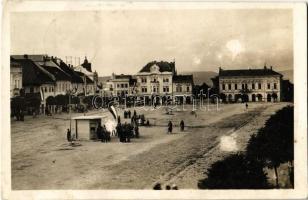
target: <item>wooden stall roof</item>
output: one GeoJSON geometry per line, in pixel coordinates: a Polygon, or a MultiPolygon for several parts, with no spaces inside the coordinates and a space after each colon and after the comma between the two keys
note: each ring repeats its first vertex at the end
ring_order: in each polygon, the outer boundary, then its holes
{"type": "Polygon", "coordinates": [[[94,115],[90,116],[81,116],[71,118],[74,120],[85,120],[98,119],[106,118],[103,116],[94,115]]]}

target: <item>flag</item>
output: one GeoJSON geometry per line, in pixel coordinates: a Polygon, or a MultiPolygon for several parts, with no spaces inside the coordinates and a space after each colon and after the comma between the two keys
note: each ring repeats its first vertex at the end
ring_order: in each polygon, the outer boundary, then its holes
{"type": "Polygon", "coordinates": [[[39,88],[42,89],[40,91],[41,101],[44,101],[44,94],[43,87],[39,88]]]}
{"type": "Polygon", "coordinates": [[[117,112],[114,106],[112,105],[110,106],[108,106],[108,110],[110,111],[114,118],[116,120],[118,116],[117,112]]]}

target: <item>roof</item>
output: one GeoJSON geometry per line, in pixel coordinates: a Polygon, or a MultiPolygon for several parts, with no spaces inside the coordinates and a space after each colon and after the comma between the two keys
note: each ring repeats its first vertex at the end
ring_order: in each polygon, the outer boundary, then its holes
{"type": "Polygon", "coordinates": [[[44,61],[44,57],[47,57],[47,55],[41,54],[33,55],[29,55],[26,54],[22,55],[11,55],[12,58],[17,59],[25,59],[27,58],[31,60],[36,62],[39,61],[44,61]]]}
{"type": "Polygon", "coordinates": [[[70,67],[64,62],[61,60],[59,65],[58,66],[65,72],[71,76],[71,79],[73,83],[83,83],[83,81],[82,77],[81,77],[70,67]]]}
{"type": "Polygon", "coordinates": [[[53,76],[44,70],[39,67],[36,63],[29,59],[20,59],[16,60],[13,58],[11,58],[11,62],[14,61],[20,63],[20,64],[22,67],[23,72],[22,75],[22,79],[23,85],[39,85],[49,83],[54,83],[55,79],[54,81],[53,76]]]}
{"type": "Polygon", "coordinates": [[[177,75],[173,76],[173,82],[176,83],[193,83],[193,75],[177,75]]]}
{"type": "Polygon", "coordinates": [[[41,66],[50,73],[54,75],[57,81],[58,80],[71,81],[71,77],[67,74],[61,70],[57,67],[42,65],[41,66]]]}
{"type": "Polygon", "coordinates": [[[261,69],[247,69],[229,70],[224,70],[220,68],[219,73],[219,77],[240,76],[270,76],[277,75],[282,76],[281,74],[275,71],[270,68],[263,67],[265,68],[261,69]]]}
{"type": "Polygon", "coordinates": [[[173,72],[174,74],[175,70],[175,63],[173,62],[159,61],[161,62],[153,61],[151,62],[150,62],[143,67],[139,72],[150,72],[151,68],[153,65],[157,65],[159,67],[159,71],[162,72],[173,72]]]}
{"type": "Polygon", "coordinates": [[[115,75],[115,79],[131,79],[132,77],[132,75],[126,75],[122,74],[120,75],[115,75]]]}
{"type": "Polygon", "coordinates": [[[86,75],[82,72],[76,71],[74,72],[76,73],[83,79],[81,80],[85,80],[83,78],[85,75],[86,79],[86,81],[89,85],[89,83],[92,84],[90,83],[94,84],[94,81],[92,80],[86,75]]]}
{"type": "Polygon", "coordinates": [[[74,120],[83,120],[98,119],[106,118],[103,116],[94,115],[90,116],[81,116],[71,118],[74,120]]]}

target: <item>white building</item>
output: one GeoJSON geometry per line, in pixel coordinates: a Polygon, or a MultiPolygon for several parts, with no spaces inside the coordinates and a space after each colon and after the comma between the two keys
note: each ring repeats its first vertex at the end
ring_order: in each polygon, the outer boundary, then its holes
{"type": "Polygon", "coordinates": [[[175,68],[175,64],[176,63],[172,62],[171,63],[162,61],[160,62],[153,61],[144,66],[136,75],[137,79],[137,86],[138,94],[147,95],[172,95],[173,91],[173,87],[172,80],[173,77],[176,73],[175,68]]]}
{"type": "Polygon", "coordinates": [[[281,97],[281,89],[282,75],[271,68],[273,67],[267,68],[266,65],[263,69],[227,70],[219,69],[218,81],[219,87],[219,93],[222,99],[226,101],[232,102],[242,101],[264,101],[268,102],[275,101],[280,101],[281,97]]]}
{"type": "Polygon", "coordinates": [[[135,90],[137,89],[136,84],[136,79],[134,79],[132,75],[128,75],[120,74],[122,75],[117,75],[113,73],[110,79],[106,81],[105,85],[104,94],[107,96],[121,96],[126,95],[130,96],[136,94],[137,91],[135,90]]]}

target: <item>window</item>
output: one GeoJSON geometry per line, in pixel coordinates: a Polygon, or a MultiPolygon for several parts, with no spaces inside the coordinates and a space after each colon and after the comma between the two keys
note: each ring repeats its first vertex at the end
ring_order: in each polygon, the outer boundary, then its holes
{"type": "Polygon", "coordinates": [[[222,84],[222,90],[225,90],[225,84],[222,84]]]}
{"type": "Polygon", "coordinates": [[[228,89],[231,90],[231,84],[228,84],[228,89]]]}
{"type": "Polygon", "coordinates": [[[167,86],[163,87],[163,92],[169,92],[169,88],[170,87],[167,86]]]}
{"type": "Polygon", "coordinates": [[[128,84],[125,84],[125,88],[128,88],[128,84]]]}
{"type": "Polygon", "coordinates": [[[261,88],[261,83],[258,83],[258,88],[261,89],[262,87],[261,88]]]}
{"type": "Polygon", "coordinates": [[[141,80],[142,83],[146,83],[147,81],[146,77],[142,77],[141,80]]]}
{"type": "Polygon", "coordinates": [[[47,87],[45,87],[44,90],[44,92],[47,92],[47,87]]]}
{"type": "Polygon", "coordinates": [[[242,84],[242,89],[245,89],[245,84],[242,84]]]}
{"type": "Polygon", "coordinates": [[[51,87],[51,91],[54,92],[54,87],[51,87]]]}
{"type": "Polygon", "coordinates": [[[164,82],[169,82],[169,79],[168,78],[164,78],[163,81],[164,82]]]}
{"type": "Polygon", "coordinates": [[[121,87],[120,86],[120,84],[117,84],[117,88],[121,87]]]}
{"type": "Polygon", "coordinates": [[[274,83],[274,89],[277,89],[277,85],[278,84],[274,83]]]}
{"type": "Polygon", "coordinates": [[[235,84],[235,90],[237,90],[237,84],[235,84]]]}
{"type": "Polygon", "coordinates": [[[181,85],[177,85],[176,88],[176,92],[182,92],[182,88],[181,85]]]}
{"type": "Polygon", "coordinates": [[[32,87],[30,87],[30,93],[33,93],[34,92],[34,88],[32,87]]]}
{"type": "Polygon", "coordinates": [[[190,88],[191,87],[187,86],[187,92],[190,92],[190,88]]]}
{"type": "Polygon", "coordinates": [[[248,84],[245,84],[245,89],[248,89],[248,84]]]}
{"type": "Polygon", "coordinates": [[[270,89],[270,83],[267,84],[267,89],[270,89]]]}
{"type": "Polygon", "coordinates": [[[121,88],[124,88],[124,84],[121,84],[121,88]]]}
{"type": "Polygon", "coordinates": [[[256,84],[252,83],[252,89],[255,89],[255,85],[256,84]]]}
{"type": "Polygon", "coordinates": [[[143,93],[147,93],[147,88],[146,87],[142,87],[141,90],[143,93]]]}

